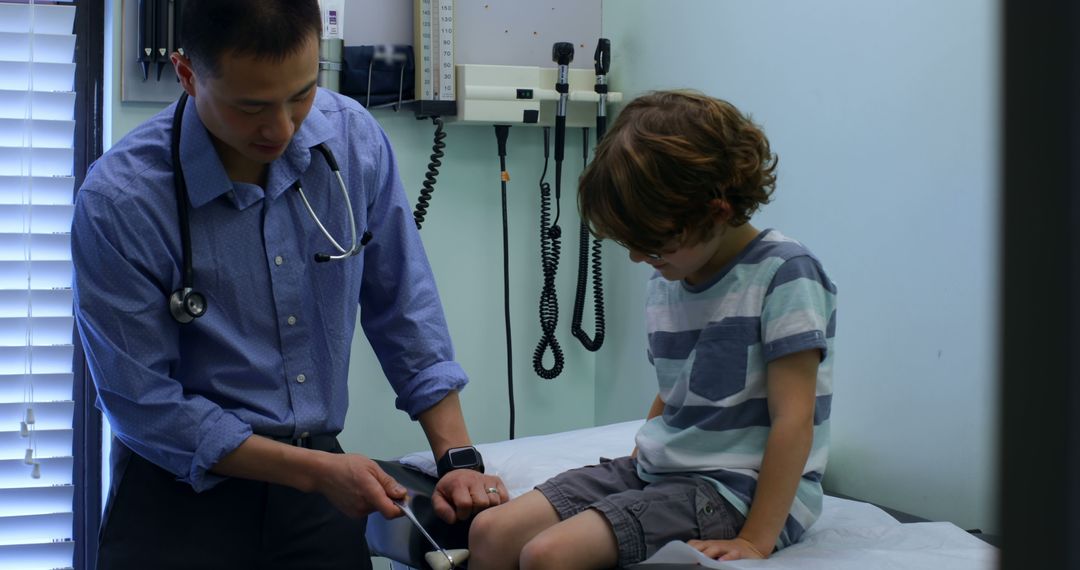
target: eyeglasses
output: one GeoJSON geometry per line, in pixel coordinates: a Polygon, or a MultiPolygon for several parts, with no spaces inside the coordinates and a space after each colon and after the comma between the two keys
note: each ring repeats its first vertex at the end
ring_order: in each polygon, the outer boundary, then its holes
{"type": "Polygon", "coordinates": [[[653,261],[662,261],[665,255],[669,255],[676,252],[681,246],[683,238],[683,231],[671,234],[671,238],[666,242],[664,249],[660,252],[650,252],[641,250],[620,240],[612,239],[613,242],[629,251],[636,252],[653,261]]]}

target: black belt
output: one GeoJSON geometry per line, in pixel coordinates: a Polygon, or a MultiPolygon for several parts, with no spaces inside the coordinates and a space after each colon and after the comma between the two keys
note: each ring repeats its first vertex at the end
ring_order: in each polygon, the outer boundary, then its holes
{"type": "Polygon", "coordinates": [[[303,437],[275,436],[264,436],[279,442],[298,447],[316,450],[332,452],[337,450],[339,446],[337,441],[336,434],[317,434],[303,437]]]}

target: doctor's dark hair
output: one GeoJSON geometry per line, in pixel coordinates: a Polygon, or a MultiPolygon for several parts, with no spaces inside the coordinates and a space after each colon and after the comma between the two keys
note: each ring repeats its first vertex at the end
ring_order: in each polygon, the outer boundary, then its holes
{"type": "Polygon", "coordinates": [[[641,252],[661,252],[677,239],[680,246],[690,246],[710,238],[716,211],[708,205],[713,198],[722,198],[732,206],[733,215],[726,223],[734,227],[746,224],[759,207],[770,202],[776,180],[775,171],[777,160],[762,130],[730,103],[692,91],[657,91],[636,98],[624,107],[597,148],[594,159],[581,176],[578,197],[579,212],[596,237],[613,239],[641,252]]]}
{"type": "Polygon", "coordinates": [[[220,57],[228,53],[279,62],[300,51],[308,41],[319,41],[323,29],[318,0],[186,0],[183,5],[181,32],[184,54],[191,59],[196,68],[213,76],[220,76],[220,57]]]}

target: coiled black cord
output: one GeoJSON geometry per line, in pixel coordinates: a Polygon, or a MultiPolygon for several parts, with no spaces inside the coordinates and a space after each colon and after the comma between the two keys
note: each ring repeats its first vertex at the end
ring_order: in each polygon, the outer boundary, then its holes
{"type": "Polygon", "coordinates": [[[446,146],[444,142],[446,135],[443,128],[444,124],[440,116],[431,116],[432,121],[435,126],[434,140],[429,164],[414,213],[414,218],[418,231],[424,221],[439,171],[442,164],[441,159],[444,155],[443,150],[446,146]]]}
{"type": "Polygon", "coordinates": [[[548,168],[550,137],[550,127],[543,127],[545,164],[540,181],[541,206],[540,211],[540,230],[541,258],[544,281],[539,303],[539,312],[542,336],[533,356],[533,367],[537,375],[544,379],[554,379],[562,372],[565,362],[562,350],[555,336],[558,317],[558,302],[555,285],[555,281],[561,249],[561,227],[551,221],[551,186],[545,180],[548,168]],[[543,366],[544,353],[550,349],[554,359],[554,366],[549,369],[543,366]]]}
{"type": "MultiPolygon", "coordinates": [[[[582,324],[587,285],[586,276],[590,269],[589,241],[590,237],[588,226],[582,221],[579,230],[579,259],[577,285],[571,330],[572,335],[579,340],[586,350],[597,352],[603,345],[605,333],[605,323],[601,260],[601,241],[593,238],[591,246],[591,268],[594,304],[595,338],[591,338],[582,328],[582,324]]],[[[589,147],[589,128],[583,128],[583,166],[588,163],[589,147]]]]}

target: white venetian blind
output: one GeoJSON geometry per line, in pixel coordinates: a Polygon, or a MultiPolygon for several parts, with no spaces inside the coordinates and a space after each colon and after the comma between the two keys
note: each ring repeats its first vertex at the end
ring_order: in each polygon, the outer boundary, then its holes
{"type": "Polygon", "coordinates": [[[73,414],[72,387],[73,327],[69,228],[72,214],[74,149],[74,6],[30,1],[0,1],[0,568],[7,570],[42,570],[73,567],[73,414]]]}

